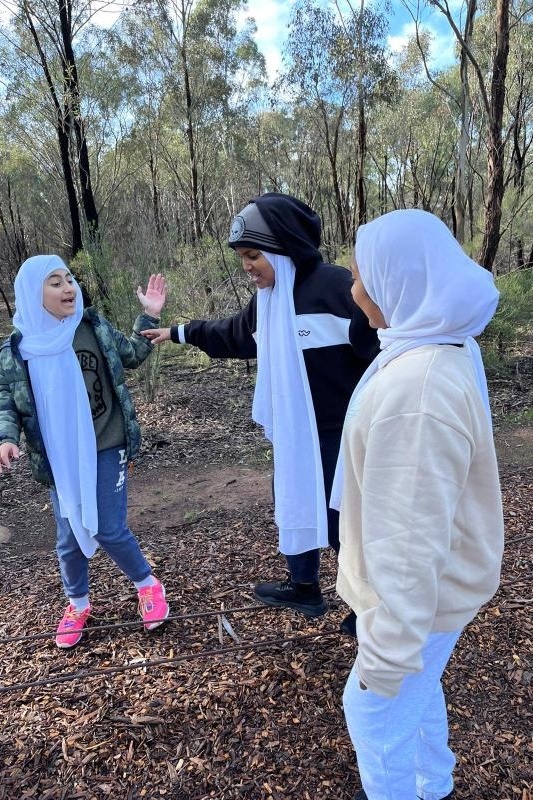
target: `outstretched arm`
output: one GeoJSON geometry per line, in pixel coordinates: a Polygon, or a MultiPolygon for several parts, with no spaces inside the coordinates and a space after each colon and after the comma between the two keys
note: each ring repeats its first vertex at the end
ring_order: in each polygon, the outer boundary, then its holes
{"type": "Polygon", "coordinates": [[[158,328],[143,330],[142,333],[153,344],[159,344],[163,342],[171,339],[171,331],[170,327],[166,328],[158,328]]]}
{"type": "Polygon", "coordinates": [[[196,346],[212,358],[240,358],[245,359],[256,358],[257,352],[255,339],[256,323],[256,295],[254,294],[246,307],[228,318],[209,320],[192,320],[185,324],[174,325],[169,328],[152,328],[142,331],[143,336],[149,339],[152,345],[170,340],[177,344],[187,344],[196,346]]]}
{"type": "Polygon", "coordinates": [[[146,314],[155,318],[159,318],[161,310],[165,304],[166,296],[166,279],[160,274],[152,274],[149,279],[146,291],[144,294],[140,285],[137,289],[137,296],[146,314]]]}

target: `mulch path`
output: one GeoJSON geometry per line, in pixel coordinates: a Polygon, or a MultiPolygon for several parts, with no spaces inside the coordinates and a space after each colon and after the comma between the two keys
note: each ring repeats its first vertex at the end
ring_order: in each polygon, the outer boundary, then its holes
{"type": "MultiPolygon", "coordinates": [[[[53,551],[32,544],[24,551],[13,542],[1,548],[0,687],[28,682],[38,685],[0,694],[0,800],[131,800],[161,798],[176,800],[350,800],[359,784],[341,705],[342,691],[354,658],[354,641],[337,633],[346,608],[334,593],[335,559],[329,552],[323,557],[323,585],[329,588],[330,612],[313,622],[293,612],[257,607],[251,591],[254,580],[275,578],[283,574],[283,560],[277,553],[271,503],[250,497],[248,505],[198,511],[180,525],[162,527],[153,515],[135,532],[166,587],[174,617],[165,627],[149,635],[138,627],[97,630],[100,625],[136,620],[135,592],[113,565],[98,552],[93,562],[94,610],[90,635],[72,653],[57,650],[52,637],[5,643],[5,637],[54,631],[63,600],[53,551]],[[166,659],[166,664],[142,666],[144,660],[166,659]],[[107,668],[121,671],[91,676],[88,672],[107,668]],[[233,613],[227,610],[250,605],[252,609],[233,613]]],[[[508,540],[499,592],[465,632],[445,674],[452,746],[457,755],[456,795],[466,800],[533,800],[533,627],[531,619],[531,566],[533,466],[518,467],[502,467],[502,479],[508,540]]],[[[216,365],[212,369],[186,376],[169,372],[160,397],[152,404],[137,400],[146,440],[134,476],[157,487],[158,468],[175,466],[177,492],[189,469],[202,464],[255,464],[259,470],[268,469],[268,450],[249,418],[251,380],[243,370],[216,365]]],[[[22,463],[0,482],[1,500],[7,505],[12,499],[28,524],[49,524],[46,494],[35,488],[22,463]]]]}

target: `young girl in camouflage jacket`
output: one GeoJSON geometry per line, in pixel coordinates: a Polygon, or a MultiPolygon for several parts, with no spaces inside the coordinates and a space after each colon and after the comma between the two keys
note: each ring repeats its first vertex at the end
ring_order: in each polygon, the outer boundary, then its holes
{"type": "Polygon", "coordinates": [[[15,303],[14,330],[0,351],[0,473],[19,457],[19,437],[23,430],[34,479],[49,486],[57,528],[57,553],[64,590],[69,602],[57,629],[56,643],[59,648],[71,648],[79,642],[91,610],[89,599],[88,562],[99,545],[133,582],[138,592],[139,610],[148,631],[160,625],[169,613],[163,585],[152,575],[152,571],[127,523],[127,464],[139,449],[140,433],[131,399],[124,381],[124,368],[137,368],[153,349],[140,330],[158,325],[167,287],[162,275],[151,275],[145,295],[139,286],[137,294],[144,311],[136,320],[131,338],[125,337],[91,307],[83,311],[81,292],[71,272],[58,256],[34,256],[23,263],[15,280],[15,303]]]}

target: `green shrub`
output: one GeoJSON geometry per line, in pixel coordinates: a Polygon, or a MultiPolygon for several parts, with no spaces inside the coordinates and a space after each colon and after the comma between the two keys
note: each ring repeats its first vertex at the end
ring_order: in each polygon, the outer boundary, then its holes
{"type": "Polygon", "coordinates": [[[529,268],[516,271],[498,277],[496,281],[500,294],[500,300],[497,312],[482,338],[482,343],[485,359],[489,366],[504,362],[518,355],[522,355],[530,351],[533,347],[533,270],[529,268]]]}
{"type": "MultiPolygon", "coordinates": [[[[236,312],[247,303],[251,296],[246,278],[235,253],[208,236],[194,244],[177,243],[170,238],[148,247],[142,236],[137,241],[133,232],[127,257],[113,251],[105,244],[98,250],[80,252],[72,262],[71,267],[77,276],[82,281],[94,304],[116,327],[128,334],[141,308],[136,295],[137,285],[145,288],[150,274],[159,272],[165,275],[167,282],[167,301],[162,312],[161,325],[166,327],[194,319],[226,317],[236,312]],[[101,290],[103,285],[106,289],[105,295],[101,290]]],[[[210,362],[209,357],[195,348],[177,348],[172,345],[162,345],[135,375],[147,400],[153,399],[161,380],[161,367],[168,361],[182,360],[190,369],[206,367],[210,362]]]]}

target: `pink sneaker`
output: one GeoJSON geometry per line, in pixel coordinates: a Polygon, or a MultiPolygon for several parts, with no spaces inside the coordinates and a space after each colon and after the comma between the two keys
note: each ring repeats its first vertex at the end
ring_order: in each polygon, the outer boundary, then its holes
{"type": "Polygon", "coordinates": [[[70,648],[76,645],[81,639],[83,630],[91,613],[91,609],[90,605],[85,609],[79,611],[73,606],[69,604],[66,609],[57,629],[56,640],[55,640],[57,647],[64,649],[70,648]]]}
{"type": "Polygon", "coordinates": [[[151,630],[156,628],[162,624],[169,614],[169,606],[165,599],[165,589],[162,583],[156,580],[155,584],[138,590],[139,604],[139,612],[144,622],[144,626],[146,630],[151,630]]]}

